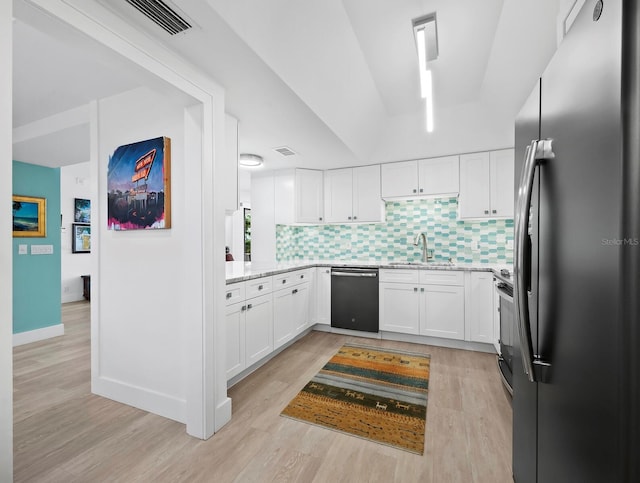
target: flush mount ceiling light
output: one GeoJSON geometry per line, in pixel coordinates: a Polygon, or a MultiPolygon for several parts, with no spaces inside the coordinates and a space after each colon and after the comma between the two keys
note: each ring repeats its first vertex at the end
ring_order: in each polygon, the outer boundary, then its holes
{"type": "Polygon", "coordinates": [[[249,154],[243,153],[239,155],[239,165],[245,167],[257,167],[262,166],[263,162],[263,158],[261,156],[254,154],[249,154]]]}
{"type": "Polygon", "coordinates": [[[435,13],[430,14],[419,18],[412,21],[418,57],[421,91],[421,96],[425,99],[426,117],[426,126],[427,132],[433,132],[433,91],[431,70],[429,68],[428,63],[437,59],[438,54],[437,26],[435,13]]]}

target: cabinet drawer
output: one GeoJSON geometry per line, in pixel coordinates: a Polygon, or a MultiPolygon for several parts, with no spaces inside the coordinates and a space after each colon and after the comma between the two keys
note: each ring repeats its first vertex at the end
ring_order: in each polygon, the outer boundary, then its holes
{"type": "Polygon", "coordinates": [[[380,282],[403,283],[410,283],[415,284],[419,283],[419,270],[395,269],[382,269],[379,274],[380,278],[380,282]]]}
{"type": "Polygon", "coordinates": [[[229,305],[243,301],[244,301],[245,297],[245,282],[239,282],[227,285],[225,292],[226,292],[225,299],[226,305],[229,305]]]}
{"type": "Polygon", "coordinates": [[[291,286],[310,281],[311,274],[310,269],[305,269],[301,270],[297,270],[273,276],[273,290],[278,290],[287,286],[291,286]]]}
{"type": "Polygon", "coordinates": [[[272,277],[265,277],[256,279],[245,282],[246,284],[245,290],[247,299],[251,298],[265,294],[271,293],[273,289],[273,282],[272,277]]]}
{"type": "Polygon", "coordinates": [[[464,286],[464,274],[462,271],[442,270],[420,270],[419,280],[421,284],[453,285],[460,286],[464,286]]]}

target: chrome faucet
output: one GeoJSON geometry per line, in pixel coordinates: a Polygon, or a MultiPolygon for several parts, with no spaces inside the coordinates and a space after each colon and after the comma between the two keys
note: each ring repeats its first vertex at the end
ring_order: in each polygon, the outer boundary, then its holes
{"type": "Polygon", "coordinates": [[[422,238],[422,262],[428,262],[429,259],[433,258],[433,255],[430,255],[429,253],[426,235],[423,232],[418,234],[415,238],[413,242],[414,246],[419,246],[420,240],[422,238]]]}

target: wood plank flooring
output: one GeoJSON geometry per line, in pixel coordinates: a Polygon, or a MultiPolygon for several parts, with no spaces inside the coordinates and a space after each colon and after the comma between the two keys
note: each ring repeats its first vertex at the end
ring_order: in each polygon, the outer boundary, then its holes
{"type": "Polygon", "coordinates": [[[260,369],[229,390],[233,405],[233,420],[207,442],[188,437],[184,425],[90,394],[89,302],[78,302],[62,306],[65,336],[14,348],[14,473],[16,482],[319,482],[511,482],[511,406],[498,377],[494,356],[480,353],[314,332],[288,348],[260,369]],[[278,416],[281,409],[346,341],[430,353],[431,363],[425,453],[420,456],[278,416]]]}

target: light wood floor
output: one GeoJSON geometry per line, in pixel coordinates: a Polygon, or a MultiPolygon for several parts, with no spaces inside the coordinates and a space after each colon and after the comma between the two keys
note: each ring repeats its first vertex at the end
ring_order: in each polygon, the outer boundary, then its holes
{"type": "Polygon", "coordinates": [[[311,482],[511,482],[511,406],[499,380],[494,355],[369,339],[365,343],[431,353],[431,361],[425,454],[420,456],[278,416],[285,405],[345,342],[365,340],[314,331],[228,391],[233,400],[233,420],[207,442],[187,437],[184,425],[90,394],[89,303],[78,302],[62,306],[66,336],[15,348],[14,356],[14,470],[16,482],[99,482],[104,481],[141,482],[277,482],[288,481],[311,482]]]}

